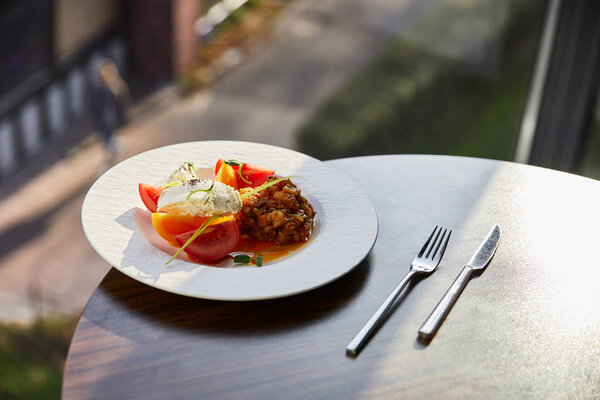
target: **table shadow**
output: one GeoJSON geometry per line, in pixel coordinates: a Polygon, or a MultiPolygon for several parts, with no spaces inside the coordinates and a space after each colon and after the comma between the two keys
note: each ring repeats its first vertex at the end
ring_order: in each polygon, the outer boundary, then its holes
{"type": "MultiPolygon", "coordinates": [[[[409,296],[410,294],[420,281],[424,280],[427,276],[421,277],[417,276],[410,281],[398,296],[386,314],[382,318],[379,324],[366,340],[363,346],[363,349],[368,346],[369,342],[374,339],[377,335],[378,331],[385,325],[386,321],[392,317],[395,312],[409,296]]],[[[355,359],[359,357],[362,351],[362,348],[358,353],[354,353],[347,351],[346,356],[351,359],[355,359]]],[[[373,309],[373,314],[375,311],[373,309]]]]}
{"type": "Polygon", "coordinates": [[[368,255],[364,260],[351,271],[337,280],[326,285],[308,292],[278,299],[237,302],[200,299],[177,295],[147,286],[113,269],[106,276],[86,307],[84,315],[88,321],[117,335],[139,340],[141,336],[148,334],[155,337],[157,333],[151,333],[153,327],[162,330],[193,331],[237,335],[259,332],[263,334],[276,333],[315,323],[336,313],[358,296],[368,278],[371,268],[371,259],[368,255]]]}

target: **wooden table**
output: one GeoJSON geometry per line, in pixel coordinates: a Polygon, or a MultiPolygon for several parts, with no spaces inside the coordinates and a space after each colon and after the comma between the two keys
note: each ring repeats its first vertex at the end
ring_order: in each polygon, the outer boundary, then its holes
{"type": "Polygon", "coordinates": [[[379,237],[369,257],[351,272],[334,283],[304,294],[275,300],[250,302],[225,302],[186,298],[148,287],[112,269],[89,300],[72,341],[64,371],[63,399],[273,399],[486,398],[597,399],[600,395],[600,263],[597,250],[600,227],[600,182],[572,175],[513,163],[459,157],[400,155],[343,159],[328,162],[351,176],[370,195],[379,216],[379,237]],[[407,287],[387,321],[357,358],[346,357],[345,346],[404,275],[418,248],[437,223],[455,229],[444,259],[436,273],[407,287]],[[488,268],[469,283],[434,339],[428,345],[417,341],[417,330],[495,222],[502,226],[502,238],[497,253],[488,268]]]}

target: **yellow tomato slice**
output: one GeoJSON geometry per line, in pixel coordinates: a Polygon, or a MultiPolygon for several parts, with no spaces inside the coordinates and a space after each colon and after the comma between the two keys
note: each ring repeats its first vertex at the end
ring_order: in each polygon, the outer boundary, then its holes
{"type": "Polygon", "coordinates": [[[231,166],[225,163],[224,163],[219,170],[216,176],[215,175],[215,180],[223,183],[232,187],[237,190],[238,186],[237,178],[235,169],[231,166]]]}
{"type": "MultiPolygon", "coordinates": [[[[157,213],[152,213],[151,219],[153,227],[159,235],[173,245],[178,246],[175,237],[178,235],[188,232],[197,230],[209,217],[192,216],[179,214],[157,213]]],[[[233,216],[219,218],[212,222],[211,225],[233,220],[233,216]]]]}

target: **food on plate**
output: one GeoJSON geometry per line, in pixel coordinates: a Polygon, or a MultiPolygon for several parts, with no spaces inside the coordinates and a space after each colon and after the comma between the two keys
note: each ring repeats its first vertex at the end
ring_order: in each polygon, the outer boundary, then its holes
{"type": "Polygon", "coordinates": [[[213,224],[207,227],[204,232],[194,239],[194,231],[187,232],[176,236],[176,241],[179,246],[183,246],[189,243],[184,251],[193,259],[200,262],[205,261],[213,261],[221,259],[234,251],[238,244],[239,240],[239,230],[234,219],[232,218],[223,222],[213,224]]]}
{"type": "Polygon", "coordinates": [[[172,214],[182,214],[195,216],[210,217],[216,215],[231,215],[240,211],[242,207],[242,203],[239,192],[224,183],[214,180],[194,178],[185,182],[166,188],[161,193],[157,203],[157,211],[172,214]]]}
{"type": "MultiPolygon", "coordinates": [[[[302,196],[300,190],[291,180],[287,179],[256,193],[244,197],[242,210],[237,217],[240,225],[240,229],[247,238],[257,240],[284,244],[307,241],[313,228],[315,213],[314,209],[307,199],[302,196]]],[[[248,193],[251,189],[241,189],[240,194],[248,193]]]]}
{"type": "Polygon", "coordinates": [[[191,162],[186,162],[181,165],[174,171],[171,174],[169,178],[169,182],[184,182],[198,178],[195,168],[191,162]]]}
{"type": "Polygon", "coordinates": [[[173,171],[163,185],[139,184],[138,190],[143,203],[152,213],[151,218],[152,226],[159,236],[178,249],[167,264],[182,252],[186,253],[189,259],[199,262],[215,262],[227,257],[233,257],[235,263],[253,263],[260,267],[264,261],[270,261],[295,249],[308,240],[313,228],[316,211],[289,177],[277,177],[274,170],[252,165],[235,160],[219,159],[214,168],[214,179],[200,178],[192,163],[186,161],[173,171]]]}
{"type": "MultiPolygon", "coordinates": [[[[176,214],[158,213],[151,213],[151,222],[154,229],[161,237],[173,245],[177,244],[176,236],[188,232],[197,230],[201,225],[209,219],[208,217],[185,215],[187,214],[176,214]]],[[[215,220],[213,224],[233,219],[232,217],[222,217],[224,218],[215,220]]]]}
{"type": "Polygon", "coordinates": [[[159,185],[154,185],[139,183],[138,188],[139,193],[142,200],[145,206],[152,212],[157,212],[157,204],[161,193],[165,188],[159,185]]]}
{"type": "Polygon", "coordinates": [[[267,179],[275,174],[274,170],[252,165],[235,160],[227,160],[219,159],[214,168],[216,180],[223,182],[228,184],[236,189],[240,189],[250,187],[254,188],[263,184],[267,181],[267,179]]]}

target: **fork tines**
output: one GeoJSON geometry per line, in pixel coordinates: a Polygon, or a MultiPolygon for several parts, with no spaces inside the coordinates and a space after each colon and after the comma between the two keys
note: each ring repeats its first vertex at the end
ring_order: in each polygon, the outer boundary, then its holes
{"type": "Polygon", "coordinates": [[[451,235],[452,230],[447,229],[436,225],[428,239],[423,246],[416,257],[428,259],[431,254],[431,259],[440,258],[442,257],[445,251],[451,235]],[[434,248],[435,246],[435,251],[431,252],[434,248]],[[438,252],[440,249],[441,246],[441,251],[438,252]],[[427,253],[424,255],[425,251],[427,253]]]}

